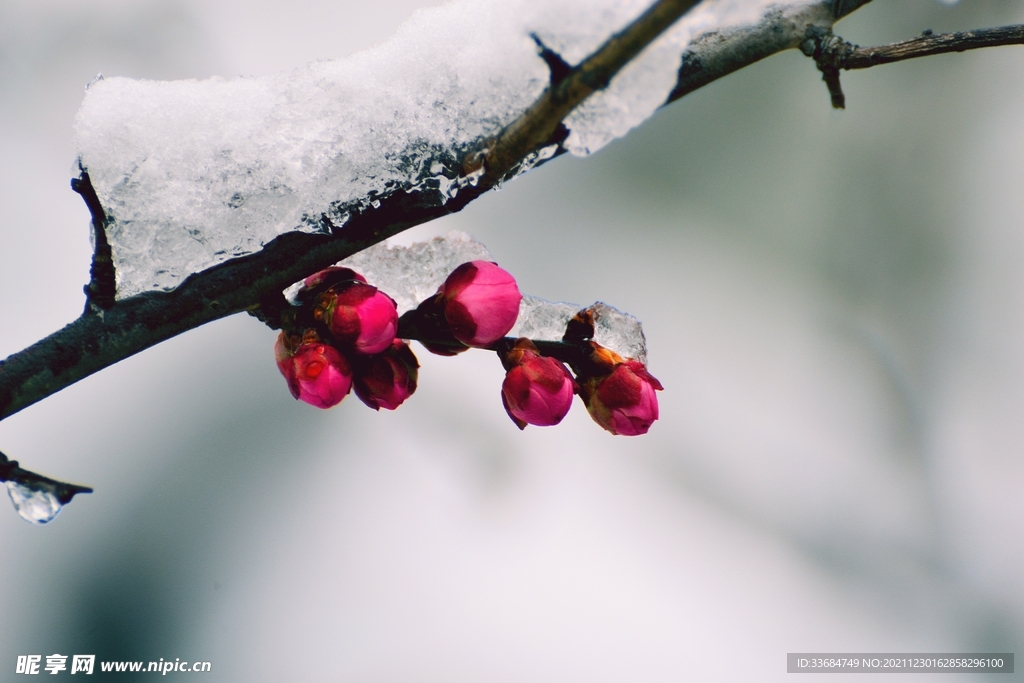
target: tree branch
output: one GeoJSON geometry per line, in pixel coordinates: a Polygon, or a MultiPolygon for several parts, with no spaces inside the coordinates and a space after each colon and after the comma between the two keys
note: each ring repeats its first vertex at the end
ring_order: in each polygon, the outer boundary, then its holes
{"type": "MultiPolygon", "coordinates": [[[[565,140],[564,118],[591,94],[607,86],[616,73],[695,4],[697,0],[659,0],[650,9],[544,91],[537,101],[493,139],[482,141],[462,158],[463,180],[482,171],[475,185],[469,183],[453,198],[442,197],[438,190],[399,190],[369,201],[351,202],[348,221],[341,227],[331,226],[330,234],[286,233],[266,244],[259,252],[230,260],[188,277],[172,292],[148,292],[121,300],[99,315],[89,314],[0,363],[0,420],[99,370],[180,333],[237,312],[258,310],[263,302],[273,305],[283,289],[304,277],[415,225],[455,212],[520,169],[533,152],[565,140]]],[[[712,32],[697,38],[685,54],[672,100],[773,53],[799,45],[807,36],[829,30],[836,17],[860,5],[865,0],[824,0],[794,9],[773,9],[755,26],[723,32],[712,32]]]]}
{"type": "Polygon", "coordinates": [[[770,8],[758,25],[706,32],[693,40],[683,54],[676,85],[665,103],[670,103],[718,79],[781,51],[798,47],[811,36],[821,32],[827,32],[838,18],[869,1],[863,0],[853,8],[839,7],[841,2],[823,2],[809,5],[789,6],[770,8]]]}

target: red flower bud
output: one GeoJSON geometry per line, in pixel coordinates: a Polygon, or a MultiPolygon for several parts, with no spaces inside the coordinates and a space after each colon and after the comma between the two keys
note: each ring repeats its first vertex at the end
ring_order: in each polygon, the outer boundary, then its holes
{"type": "Polygon", "coordinates": [[[576,384],[566,367],[560,362],[552,358],[541,356],[530,339],[521,338],[505,357],[505,364],[508,370],[502,385],[502,400],[507,413],[520,429],[524,429],[526,425],[547,426],[558,424],[569,411],[576,388],[576,384]]]}
{"type": "Polygon", "coordinates": [[[376,410],[382,408],[394,410],[413,394],[417,387],[418,367],[417,359],[408,345],[400,339],[395,339],[391,347],[380,354],[372,357],[357,367],[354,382],[354,391],[363,403],[376,410]]]}
{"type": "Polygon", "coordinates": [[[352,383],[352,373],[349,363],[342,354],[332,347],[321,342],[313,331],[309,331],[302,337],[281,332],[275,346],[275,354],[278,367],[284,377],[293,396],[298,399],[317,407],[326,409],[340,403],[350,390],[352,383]]]}
{"type": "Polygon", "coordinates": [[[351,345],[358,353],[370,355],[380,353],[392,345],[397,331],[398,319],[396,303],[388,296],[371,285],[356,281],[340,287],[337,291],[331,289],[321,295],[314,316],[325,321],[337,341],[345,345],[351,345]]]}
{"type": "Polygon", "coordinates": [[[522,296],[512,275],[491,262],[479,260],[461,264],[448,277],[439,291],[445,303],[445,317],[454,336],[460,341],[470,346],[485,347],[505,336],[514,325],[518,316],[519,306],[522,296]]]}
{"type": "Polygon", "coordinates": [[[592,418],[602,427],[613,434],[630,436],[645,434],[660,415],[655,391],[664,389],[661,383],[649,373],[642,363],[632,360],[624,360],[617,354],[592,343],[594,349],[591,359],[597,367],[602,367],[610,372],[589,377],[581,382],[580,393],[592,418]]]}

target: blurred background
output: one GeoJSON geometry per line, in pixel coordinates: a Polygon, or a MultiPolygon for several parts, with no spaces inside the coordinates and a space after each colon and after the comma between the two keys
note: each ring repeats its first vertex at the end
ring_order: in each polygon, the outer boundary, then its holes
{"type": "MultiPolygon", "coordinates": [[[[613,437],[596,427],[578,403],[560,427],[516,429],[500,407],[501,364],[487,352],[442,359],[422,352],[419,392],[396,413],[374,413],[352,398],[326,413],[293,401],[273,362],[274,332],[241,315],[192,331],[88,379],[0,423],[0,449],[34,471],[95,487],[46,527],[34,527],[0,505],[0,670],[13,671],[17,654],[95,653],[98,660],[207,660],[210,681],[736,681],[785,679],[786,652],[1024,652],[1024,125],[1024,48],[1005,47],[843,74],[848,110],[834,112],[814,64],[796,52],[781,54],[696,92],[589,159],[562,158],[477,201],[461,214],[411,231],[406,240],[462,229],[483,241],[530,295],[582,303],[604,300],[644,320],[652,373],[664,383],[660,420],[644,438],[613,437]]],[[[68,185],[72,172],[71,124],[86,83],[98,73],[156,79],[268,74],[380,43],[423,1],[0,0],[0,358],[22,349],[78,316],[89,265],[88,213],[68,185]]],[[[1024,22],[1024,6],[1012,0],[966,0],[951,8],[931,0],[877,0],[838,25],[838,34],[865,46],[919,34],[1024,22]]]]}

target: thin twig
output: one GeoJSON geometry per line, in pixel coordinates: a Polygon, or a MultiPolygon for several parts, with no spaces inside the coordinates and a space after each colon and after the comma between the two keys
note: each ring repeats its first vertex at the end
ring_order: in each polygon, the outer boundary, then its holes
{"type": "Polygon", "coordinates": [[[845,108],[845,100],[838,75],[841,70],[863,69],[920,57],[985,48],[1010,45],[1024,45],[1024,24],[1001,27],[935,35],[929,30],[918,37],[884,46],[864,48],[854,45],[826,31],[808,38],[801,47],[806,54],[814,59],[829,90],[834,108],[845,108]]]}
{"type": "Polygon", "coordinates": [[[837,68],[845,70],[862,69],[903,60],[940,54],[1000,46],[1024,44],[1024,25],[1009,26],[936,35],[928,32],[919,37],[885,46],[868,48],[852,46],[853,50],[836,50],[837,68]]]}

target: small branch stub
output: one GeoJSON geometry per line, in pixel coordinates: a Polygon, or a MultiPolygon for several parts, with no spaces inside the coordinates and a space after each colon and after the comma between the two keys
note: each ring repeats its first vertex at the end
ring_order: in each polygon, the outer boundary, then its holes
{"type": "Polygon", "coordinates": [[[112,255],[112,250],[106,235],[107,218],[104,210],[93,187],[88,173],[83,168],[79,178],[72,179],[71,186],[74,191],[82,196],[91,214],[94,233],[94,253],[90,271],[90,281],[84,288],[87,299],[85,312],[101,312],[114,307],[116,291],[116,275],[112,255]]]}
{"type": "Polygon", "coordinates": [[[548,67],[550,75],[550,83],[552,87],[556,86],[570,74],[572,68],[559,54],[545,45],[536,33],[532,33],[531,37],[537,45],[539,54],[548,67]]]}
{"type": "Polygon", "coordinates": [[[845,109],[845,97],[841,85],[839,73],[843,57],[856,47],[831,33],[831,30],[809,30],[809,35],[800,47],[804,54],[812,58],[821,73],[830,95],[832,107],[836,109],[845,109]]]}

